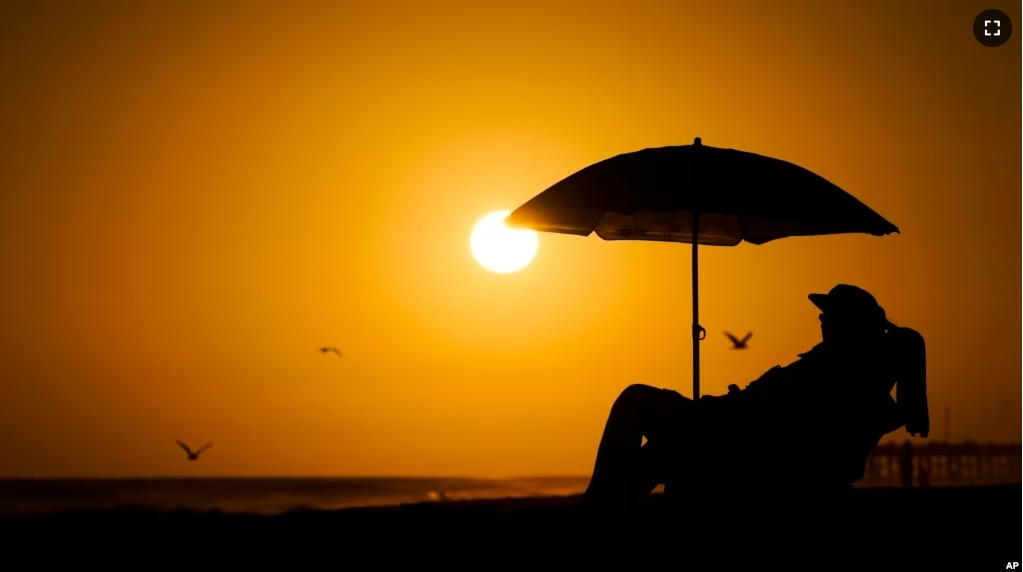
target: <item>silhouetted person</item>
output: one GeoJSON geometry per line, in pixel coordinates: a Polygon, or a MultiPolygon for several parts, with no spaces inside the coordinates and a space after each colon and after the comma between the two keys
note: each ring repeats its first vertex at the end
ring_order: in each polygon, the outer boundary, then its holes
{"type": "Polygon", "coordinates": [[[320,352],[325,354],[330,352],[335,353],[339,357],[343,357],[341,352],[335,347],[322,347],[318,349],[320,352]]]}
{"type": "Polygon", "coordinates": [[[733,349],[738,350],[747,349],[747,343],[752,336],[752,332],[747,333],[745,337],[740,340],[736,337],[728,332],[725,332],[725,335],[730,339],[733,344],[733,349]]]}
{"type": "Polygon", "coordinates": [[[188,456],[188,460],[193,461],[197,460],[200,454],[211,447],[213,443],[208,443],[199,449],[193,452],[186,444],[180,441],[176,441],[179,446],[186,452],[188,456]]]}
{"type": "Polygon", "coordinates": [[[669,494],[682,483],[745,487],[764,486],[775,488],[794,482],[802,489],[847,489],[863,475],[869,454],[883,436],[904,425],[910,433],[928,434],[923,338],[915,331],[893,325],[870,293],[853,286],[838,285],[827,294],[810,294],[809,299],[824,312],[820,316],[823,341],[786,367],[776,366],[743,389],[731,384],[727,396],[702,396],[698,404],[674,391],[637,384],[625,388],[613,405],[597,452],[595,467],[585,498],[589,505],[632,505],[662,483],[669,494]],[[889,395],[898,382],[898,403],[889,395]]]}

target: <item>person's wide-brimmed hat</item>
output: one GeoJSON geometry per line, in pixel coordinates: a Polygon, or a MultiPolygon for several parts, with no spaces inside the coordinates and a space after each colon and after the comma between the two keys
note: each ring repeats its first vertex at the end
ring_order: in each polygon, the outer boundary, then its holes
{"type": "Polygon", "coordinates": [[[858,287],[845,284],[838,284],[826,294],[820,293],[813,293],[808,296],[809,300],[827,315],[838,316],[848,316],[869,323],[876,323],[887,328],[894,327],[887,319],[886,312],[878,303],[872,294],[858,287]]]}

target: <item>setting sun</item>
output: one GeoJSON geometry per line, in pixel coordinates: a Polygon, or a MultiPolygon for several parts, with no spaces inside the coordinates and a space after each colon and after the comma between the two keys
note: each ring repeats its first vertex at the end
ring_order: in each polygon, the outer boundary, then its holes
{"type": "Polygon", "coordinates": [[[472,252],[479,263],[488,270],[499,273],[508,273],[520,270],[529,264],[535,256],[538,245],[538,235],[535,231],[512,229],[506,226],[503,221],[511,211],[500,211],[489,214],[481,219],[474,228],[470,240],[472,252]]]}

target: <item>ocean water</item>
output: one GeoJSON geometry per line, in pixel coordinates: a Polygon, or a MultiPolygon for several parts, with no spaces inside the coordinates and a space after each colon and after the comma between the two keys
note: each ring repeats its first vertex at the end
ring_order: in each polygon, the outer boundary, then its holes
{"type": "MultiPolygon", "coordinates": [[[[554,477],[550,478],[487,479],[403,478],[173,478],[29,480],[0,480],[0,514],[21,514],[44,513],[80,508],[106,509],[127,506],[167,510],[185,509],[270,514],[296,509],[337,509],[438,501],[575,495],[584,492],[589,477],[554,477]]],[[[912,486],[936,486],[1018,484],[1023,480],[1020,445],[932,443],[926,446],[907,448],[899,444],[877,446],[871,454],[864,477],[855,484],[859,487],[904,486],[903,479],[908,477],[912,486]]]]}
{"type": "Polygon", "coordinates": [[[165,510],[189,509],[196,510],[217,510],[234,513],[275,514],[296,509],[336,509],[456,500],[511,498],[581,494],[588,483],[588,477],[556,477],[550,478],[494,479],[392,478],[172,478],[24,480],[0,480],[0,514],[40,514],[72,509],[106,509],[129,506],[165,510]]]}

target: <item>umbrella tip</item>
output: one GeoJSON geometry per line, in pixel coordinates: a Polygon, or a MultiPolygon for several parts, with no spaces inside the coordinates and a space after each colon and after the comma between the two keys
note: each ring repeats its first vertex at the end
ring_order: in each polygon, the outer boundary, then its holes
{"type": "Polygon", "coordinates": [[[700,137],[696,137],[693,144],[696,145],[700,145],[702,144],[702,140],[700,137]]]}

